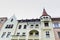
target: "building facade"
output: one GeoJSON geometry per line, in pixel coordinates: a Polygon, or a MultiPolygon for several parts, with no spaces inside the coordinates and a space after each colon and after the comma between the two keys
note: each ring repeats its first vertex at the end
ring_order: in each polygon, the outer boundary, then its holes
{"type": "Polygon", "coordinates": [[[53,26],[55,38],[55,40],[60,40],[60,18],[54,18],[53,22],[53,26]]]}
{"type": "Polygon", "coordinates": [[[11,18],[6,21],[3,26],[0,32],[0,40],[60,40],[57,38],[57,36],[60,37],[60,31],[59,30],[60,30],[58,27],[58,26],[57,26],[58,24],[56,25],[55,22],[59,21],[57,19],[59,18],[53,18],[51,16],[47,14],[47,12],[45,11],[45,9],[43,9],[43,12],[41,16],[39,19],[26,19],[26,20],[17,20],[16,17],[14,15],[12,17],[10,17],[11,18]],[[57,34],[56,32],[58,32],[59,36],[57,34]],[[56,20],[57,20],[57,21],[56,20]],[[56,26],[56,27],[55,26],[56,26]],[[58,31],[59,31],[59,32],[58,31]],[[57,35],[57,36],[56,35],[57,35]]]}

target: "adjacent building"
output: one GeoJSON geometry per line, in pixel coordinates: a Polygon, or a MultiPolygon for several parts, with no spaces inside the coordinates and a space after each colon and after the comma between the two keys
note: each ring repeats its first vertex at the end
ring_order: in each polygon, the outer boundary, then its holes
{"type": "Polygon", "coordinates": [[[17,21],[15,16],[13,15],[14,16],[10,17],[11,18],[7,20],[4,24],[0,32],[0,40],[11,40],[11,35],[13,35],[17,26],[17,21]]]}
{"type": "Polygon", "coordinates": [[[7,17],[1,17],[0,20],[0,31],[2,27],[5,22],[7,21],[7,17]]]}
{"type": "Polygon", "coordinates": [[[52,19],[53,21],[53,26],[55,38],[55,40],[60,40],[60,18],[56,18],[52,19]]]}

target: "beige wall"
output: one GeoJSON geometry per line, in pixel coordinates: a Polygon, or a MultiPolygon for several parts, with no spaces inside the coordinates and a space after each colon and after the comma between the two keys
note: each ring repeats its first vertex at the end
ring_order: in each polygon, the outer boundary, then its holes
{"type": "Polygon", "coordinates": [[[59,35],[58,37],[58,32],[60,32],[60,29],[58,28],[54,28],[54,30],[55,40],[60,40],[59,35]]]}

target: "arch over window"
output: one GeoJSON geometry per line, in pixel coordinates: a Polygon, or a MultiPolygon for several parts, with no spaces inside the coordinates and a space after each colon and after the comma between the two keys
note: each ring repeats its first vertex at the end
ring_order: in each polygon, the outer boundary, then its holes
{"type": "Polygon", "coordinates": [[[35,30],[31,30],[29,33],[29,36],[39,36],[39,31],[35,30]]]}

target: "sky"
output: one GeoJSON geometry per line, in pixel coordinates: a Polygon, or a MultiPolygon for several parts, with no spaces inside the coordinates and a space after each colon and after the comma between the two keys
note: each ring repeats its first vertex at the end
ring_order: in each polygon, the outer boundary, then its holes
{"type": "Polygon", "coordinates": [[[48,14],[52,17],[60,17],[60,0],[0,0],[0,17],[8,17],[9,18],[14,15],[18,18],[16,19],[34,19],[38,18],[42,15],[43,9],[44,7],[47,13],[48,14]]]}

